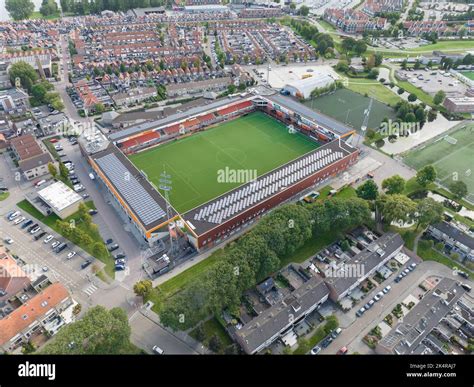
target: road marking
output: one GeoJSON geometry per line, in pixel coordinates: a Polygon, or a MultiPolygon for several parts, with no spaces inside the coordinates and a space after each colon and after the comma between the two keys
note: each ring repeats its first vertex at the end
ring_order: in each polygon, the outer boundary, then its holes
{"type": "Polygon", "coordinates": [[[89,296],[90,296],[97,290],[99,289],[93,284],[90,285],[90,286],[84,289],[83,288],[83,292],[89,296]]]}

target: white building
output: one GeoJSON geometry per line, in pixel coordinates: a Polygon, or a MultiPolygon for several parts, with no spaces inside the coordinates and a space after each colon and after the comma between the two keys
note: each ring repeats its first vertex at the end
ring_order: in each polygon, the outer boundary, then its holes
{"type": "Polygon", "coordinates": [[[71,215],[77,211],[82,200],[82,197],[62,182],[58,181],[38,191],[38,197],[49,206],[54,213],[59,217],[63,219],[71,215]]]}
{"type": "Polygon", "coordinates": [[[283,89],[293,96],[299,98],[308,99],[314,89],[327,87],[335,82],[335,81],[330,75],[326,74],[313,74],[312,76],[304,79],[293,81],[285,85],[283,89]]]}

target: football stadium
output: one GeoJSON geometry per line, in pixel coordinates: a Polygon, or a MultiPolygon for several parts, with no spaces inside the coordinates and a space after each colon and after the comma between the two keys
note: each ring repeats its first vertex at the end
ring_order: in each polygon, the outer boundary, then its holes
{"type": "Polygon", "coordinates": [[[247,94],[223,99],[176,113],[162,119],[133,126],[109,134],[107,139],[102,140],[96,136],[90,136],[80,143],[82,152],[86,155],[92,168],[116,201],[117,207],[149,246],[153,246],[159,239],[166,239],[170,233],[182,235],[198,250],[214,246],[252,223],[276,206],[297,197],[303,191],[324,183],[330,178],[344,170],[357,160],[358,150],[347,143],[354,133],[352,128],[308,108],[291,98],[277,94],[267,96],[247,94]]]}

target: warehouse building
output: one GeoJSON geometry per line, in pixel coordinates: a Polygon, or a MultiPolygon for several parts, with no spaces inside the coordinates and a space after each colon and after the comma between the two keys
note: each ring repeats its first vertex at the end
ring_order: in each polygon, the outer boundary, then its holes
{"type": "Polygon", "coordinates": [[[333,84],[335,81],[330,75],[326,74],[316,74],[312,76],[307,78],[294,81],[285,85],[283,90],[287,92],[292,96],[297,98],[306,99],[310,98],[312,90],[318,89],[325,88],[333,84]]]}
{"type": "Polygon", "coordinates": [[[58,181],[38,191],[38,196],[59,218],[64,219],[78,211],[79,205],[82,201],[82,197],[77,193],[61,181],[58,181]]]}

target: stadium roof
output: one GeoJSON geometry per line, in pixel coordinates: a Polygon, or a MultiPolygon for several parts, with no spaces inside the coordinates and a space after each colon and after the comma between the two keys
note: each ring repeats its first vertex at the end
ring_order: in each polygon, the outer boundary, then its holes
{"type": "MultiPolygon", "coordinates": [[[[114,145],[110,145],[107,149],[94,155],[93,159],[120,197],[139,220],[145,229],[149,230],[163,223],[166,219],[166,201],[154,187],[114,145]]],[[[174,209],[172,216],[176,215],[174,209]]]]}
{"type": "Polygon", "coordinates": [[[113,141],[118,141],[126,138],[132,135],[140,133],[147,130],[158,128],[195,115],[206,112],[209,110],[215,109],[240,100],[243,99],[240,97],[233,98],[226,98],[210,103],[188,109],[184,112],[178,112],[162,119],[141,124],[110,134],[109,139],[113,141]]]}
{"type": "Polygon", "coordinates": [[[317,112],[293,99],[293,98],[281,95],[282,94],[275,94],[273,95],[263,97],[271,101],[286,107],[296,113],[308,119],[313,121],[318,124],[340,136],[348,133],[353,131],[355,129],[334,119],[321,113],[317,112]]]}
{"type": "Polygon", "coordinates": [[[357,150],[338,140],[322,146],[261,176],[254,181],[242,185],[222,195],[187,212],[183,216],[190,228],[199,235],[231,219],[259,203],[272,197],[288,187],[293,185],[320,170],[356,151],[357,150]]]}

